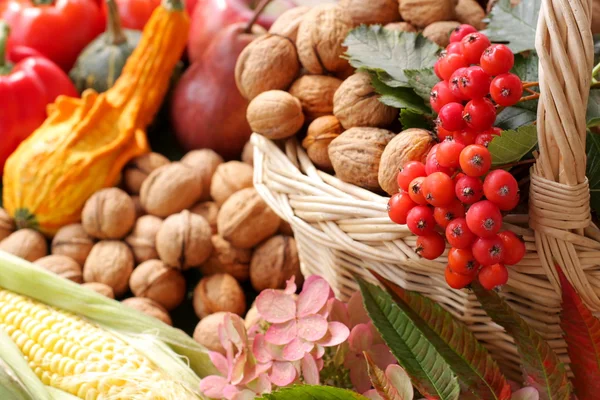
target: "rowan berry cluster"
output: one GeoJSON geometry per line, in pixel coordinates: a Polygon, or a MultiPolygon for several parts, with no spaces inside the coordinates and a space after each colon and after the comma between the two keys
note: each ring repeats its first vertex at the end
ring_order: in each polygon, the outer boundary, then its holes
{"type": "Polygon", "coordinates": [[[519,203],[519,187],[515,178],[507,171],[500,169],[490,171],[493,159],[487,147],[493,136],[501,133],[501,129],[493,127],[496,117],[495,103],[502,106],[512,105],[519,101],[523,90],[521,80],[515,75],[508,72],[513,66],[514,56],[511,50],[503,45],[492,45],[487,37],[468,25],[462,25],[451,34],[451,42],[435,66],[435,71],[442,81],[435,85],[431,93],[431,107],[438,113],[437,128],[439,142],[430,151],[425,162],[411,161],[402,167],[397,178],[400,191],[391,197],[388,207],[390,219],[399,224],[406,224],[410,231],[418,236],[416,252],[424,258],[432,260],[442,256],[447,242],[451,245],[445,275],[447,283],[455,289],[464,288],[476,278],[488,290],[507,283],[508,273],[506,266],[518,263],[525,255],[525,245],[519,237],[510,231],[501,232],[503,211],[510,211],[519,203]]]}

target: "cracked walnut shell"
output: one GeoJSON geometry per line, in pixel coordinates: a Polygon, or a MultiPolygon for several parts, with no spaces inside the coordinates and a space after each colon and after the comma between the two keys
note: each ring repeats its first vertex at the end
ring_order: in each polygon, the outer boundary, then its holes
{"type": "Polygon", "coordinates": [[[217,234],[217,219],[219,207],[215,202],[208,201],[197,204],[188,210],[192,213],[198,215],[204,218],[210,224],[212,234],[217,234]]]}
{"type": "Polygon", "coordinates": [[[248,279],[250,262],[252,257],[252,251],[247,249],[240,249],[235,247],[218,235],[213,235],[211,239],[213,247],[212,253],[208,260],[199,268],[204,276],[213,275],[219,273],[227,273],[231,275],[239,281],[244,281],[248,279]]]}
{"type": "Polygon", "coordinates": [[[344,81],[335,93],[333,102],[334,106],[333,112],[345,129],[349,129],[355,127],[386,127],[393,123],[397,118],[399,110],[379,102],[379,96],[371,85],[371,77],[366,73],[356,73],[344,81]]]}
{"type": "Polygon", "coordinates": [[[302,104],[299,100],[287,92],[279,90],[272,90],[261,93],[249,103],[246,114],[248,122],[253,132],[259,133],[268,138],[273,140],[286,138],[294,135],[302,128],[305,118],[302,109],[302,104]]]}
{"type": "Polygon", "coordinates": [[[135,297],[131,297],[122,301],[121,303],[140,312],[149,316],[157,319],[168,325],[172,326],[172,321],[170,316],[167,310],[158,303],[148,298],[135,297]]]}
{"type": "Polygon", "coordinates": [[[258,193],[254,188],[246,188],[235,193],[225,202],[219,211],[217,223],[219,234],[237,248],[250,249],[271,236],[278,230],[280,223],[280,219],[276,213],[264,202],[258,193]]]}
{"type": "Polygon", "coordinates": [[[193,267],[197,267],[207,260],[212,251],[211,234],[211,230],[207,221],[202,217],[185,210],[180,213],[172,215],[165,219],[156,237],[156,248],[161,260],[170,266],[185,270],[193,267]]]}
{"type": "Polygon", "coordinates": [[[151,299],[162,305],[165,309],[169,311],[174,309],[181,304],[185,297],[186,291],[186,280],[179,269],[170,268],[160,260],[150,260],[140,264],[132,273],[129,282],[130,289],[136,297],[142,297],[151,299]]]}
{"type": "Polygon", "coordinates": [[[0,250],[4,251],[31,262],[33,262],[47,255],[48,253],[48,247],[45,237],[40,233],[31,229],[22,229],[14,232],[0,242],[0,250]]]}
{"type": "Polygon", "coordinates": [[[257,38],[245,47],[238,58],[235,69],[235,80],[239,91],[246,99],[251,100],[261,93],[270,90],[286,90],[300,72],[300,65],[297,52],[293,42],[287,37],[272,34],[268,34],[257,38]]]}
{"type": "Polygon", "coordinates": [[[321,116],[333,114],[334,96],[336,92],[342,83],[342,80],[332,77],[320,75],[304,75],[295,81],[289,89],[290,94],[300,100],[300,102],[307,121],[312,121],[321,116]]]}
{"type": "Polygon", "coordinates": [[[104,240],[95,244],[90,253],[85,263],[83,270],[83,278],[85,282],[97,282],[106,284],[112,288],[116,297],[122,297],[127,291],[130,276],[134,268],[134,260],[132,252],[126,244],[120,241],[110,240],[104,240]]]}
{"type": "Polygon", "coordinates": [[[96,282],[90,282],[88,283],[84,283],[80,286],[84,287],[111,299],[114,299],[114,293],[113,289],[109,286],[102,283],[96,282]]]}
{"type": "Polygon", "coordinates": [[[309,125],[307,135],[302,142],[302,146],[306,149],[308,157],[318,167],[324,170],[332,170],[333,168],[328,152],[328,147],[331,142],[341,134],[344,130],[339,121],[335,116],[330,115],[317,118],[309,125]]]}
{"type": "Polygon", "coordinates": [[[399,10],[403,20],[410,23],[416,27],[423,28],[435,22],[453,20],[455,15],[456,0],[400,0],[399,5],[399,10]]]}
{"type": "Polygon", "coordinates": [[[95,242],[93,238],[87,234],[81,224],[70,224],[59,229],[52,241],[51,250],[52,254],[59,255],[65,255],[75,260],[78,264],[83,266],[95,242]]]}
{"type": "Polygon", "coordinates": [[[383,129],[371,128],[351,128],[332,141],[329,147],[329,155],[336,175],[340,180],[374,191],[380,190],[378,179],[378,173],[381,157],[385,148],[395,135],[391,132],[383,129]]]}
{"type": "Polygon", "coordinates": [[[181,163],[191,168],[198,178],[203,189],[203,193],[199,200],[200,201],[208,201],[210,198],[210,192],[209,190],[213,176],[216,170],[224,161],[222,157],[214,151],[210,149],[201,149],[199,150],[194,150],[188,153],[181,159],[181,163]]]}
{"type": "Polygon", "coordinates": [[[345,51],[343,43],[352,27],[353,23],[350,14],[341,7],[335,4],[322,4],[312,8],[303,18],[298,29],[296,44],[298,51],[298,56],[304,68],[312,74],[324,74],[341,71],[347,68],[348,62],[341,57],[345,51]]]}
{"type": "Polygon", "coordinates": [[[401,19],[399,11],[399,5],[398,0],[340,0],[338,5],[348,11],[355,26],[363,24],[369,25],[374,24],[386,24],[392,22],[398,21],[401,19]]]}
{"type": "Polygon", "coordinates": [[[139,218],[136,222],[130,235],[126,237],[125,241],[131,248],[137,265],[152,259],[158,259],[158,254],[156,248],[156,236],[162,224],[163,220],[158,217],[150,215],[146,215],[139,218]]]}
{"type": "Polygon", "coordinates": [[[126,165],[123,172],[123,182],[127,191],[131,194],[139,194],[143,182],[151,172],[160,167],[169,163],[170,161],[163,155],[156,153],[148,153],[135,158],[126,165]]]}
{"type": "Polygon", "coordinates": [[[460,26],[460,23],[455,21],[439,21],[429,25],[423,30],[422,34],[428,39],[432,41],[444,49],[449,43],[450,37],[451,32],[455,29],[460,26]]]}
{"type": "Polygon", "coordinates": [[[34,264],[38,265],[46,270],[64,278],[72,281],[76,283],[83,283],[83,273],[81,265],[71,258],[63,255],[50,255],[41,258],[35,261],[34,264]]]}
{"type": "Polygon", "coordinates": [[[302,282],[302,275],[300,271],[300,264],[295,239],[288,236],[279,235],[273,237],[262,244],[256,249],[252,257],[250,268],[250,277],[253,288],[259,292],[266,289],[283,289],[287,280],[294,276],[296,284],[300,286],[302,282]]]}
{"type": "Polygon", "coordinates": [[[194,290],[193,299],[193,305],[196,315],[200,318],[204,318],[211,314],[218,312],[229,312],[242,316],[246,310],[246,301],[244,293],[238,282],[231,275],[225,274],[217,274],[203,278],[199,283],[194,290]]]}
{"type": "MultiPolygon", "coordinates": [[[[477,29],[480,30],[484,29],[486,25],[484,21],[486,13],[479,3],[475,0],[458,0],[455,10],[456,18],[461,24],[467,24],[471,25],[477,29]]],[[[600,6],[599,1],[594,1],[593,6],[594,10],[600,6]]],[[[594,26],[594,22],[592,22],[592,26],[594,26]]],[[[592,18],[593,21],[596,18],[592,18]]]]}
{"type": "Polygon", "coordinates": [[[275,21],[269,30],[269,33],[273,34],[277,34],[288,38],[294,42],[296,41],[298,28],[304,16],[310,9],[309,7],[300,6],[288,10],[280,15],[275,21]]]}
{"type": "Polygon", "coordinates": [[[254,186],[253,185],[253,167],[245,163],[238,161],[229,161],[229,162],[219,165],[213,177],[210,189],[211,196],[216,203],[220,206],[234,193],[242,189],[254,186]]]}
{"type": "Polygon", "coordinates": [[[94,193],[85,203],[82,213],[82,226],[89,235],[98,239],[120,239],[126,236],[133,226],[135,222],[136,215],[135,204],[129,195],[123,191],[117,188],[107,188],[94,193]]]}
{"type": "Polygon", "coordinates": [[[409,23],[405,22],[394,22],[388,24],[384,26],[384,28],[389,30],[403,32],[417,32],[417,29],[409,23]]]}

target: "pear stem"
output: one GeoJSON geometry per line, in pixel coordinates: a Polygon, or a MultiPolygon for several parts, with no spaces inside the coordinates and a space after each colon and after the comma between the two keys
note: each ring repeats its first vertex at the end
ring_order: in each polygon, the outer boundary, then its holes
{"type": "Polygon", "coordinates": [[[256,8],[253,16],[248,22],[244,30],[244,33],[251,33],[253,25],[254,25],[259,17],[266,7],[271,1],[272,0],[261,0],[257,7],[256,8]]]}

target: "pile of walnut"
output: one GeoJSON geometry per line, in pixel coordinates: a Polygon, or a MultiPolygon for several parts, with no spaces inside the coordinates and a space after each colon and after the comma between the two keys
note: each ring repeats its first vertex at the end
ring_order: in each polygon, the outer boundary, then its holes
{"type": "MultiPolygon", "coordinates": [[[[464,22],[482,29],[485,12],[475,0],[339,0],[338,4],[325,4],[312,7],[297,7],[282,14],[273,25],[268,34],[257,38],[244,49],[237,62],[235,74],[237,86],[241,94],[251,101],[247,110],[247,119],[253,131],[273,140],[285,139],[295,135],[305,136],[302,143],[309,157],[316,166],[328,172],[334,171],[341,180],[372,190],[387,189],[388,184],[379,182],[388,178],[377,176],[383,150],[394,136],[391,131],[398,123],[398,110],[380,103],[367,74],[356,73],[343,56],[345,49],[342,45],[350,30],[361,24],[380,24],[389,29],[413,32],[421,31],[424,35],[444,48],[448,43],[450,31],[464,22]]],[[[394,153],[400,152],[398,145],[394,145],[394,153]]],[[[392,171],[397,171],[395,159],[392,171]]]]}
{"type": "MultiPolygon", "coordinates": [[[[183,302],[187,292],[184,271],[199,267],[203,277],[193,291],[193,306],[198,317],[203,318],[218,312],[232,312],[243,316],[247,309],[245,294],[240,284],[249,281],[256,291],[283,288],[286,280],[293,276],[301,279],[296,245],[290,229],[263,201],[253,187],[251,152],[249,146],[244,157],[245,162],[235,161],[226,162],[212,150],[191,151],[179,162],[171,162],[160,154],[150,153],[134,160],[123,170],[121,188],[108,188],[95,193],[85,204],[80,223],[67,226],[58,231],[50,245],[40,233],[30,229],[15,230],[14,224],[6,212],[0,208],[0,249],[35,263],[50,271],[112,298],[121,299],[132,294],[124,303],[171,324],[169,313],[183,302]]],[[[196,335],[200,342],[204,342],[203,335],[196,335]]]]}

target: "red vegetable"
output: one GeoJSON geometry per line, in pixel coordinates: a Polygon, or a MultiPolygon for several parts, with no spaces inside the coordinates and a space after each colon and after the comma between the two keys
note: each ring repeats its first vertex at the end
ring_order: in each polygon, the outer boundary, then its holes
{"type": "MultiPolygon", "coordinates": [[[[129,29],[142,30],[156,7],[160,4],[160,0],[116,0],[118,10],[122,27],[129,29]]],[[[191,15],[198,0],[185,0],[185,7],[189,15],[191,15]]],[[[102,12],[105,17],[108,15],[106,2],[102,0],[102,12]]]]}
{"type": "Polygon", "coordinates": [[[7,22],[11,29],[11,44],[17,46],[24,46],[33,48],[57,64],[65,71],[70,70],[79,54],[87,44],[104,31],[105,23],[100,8],[95,0],[5,0],[0,3],[0,13],[1,19],[7,22]]]}
{"type": "Polygon", "coordinates": [[[78,93],[66,74],[55,64],[32,49],[24,47],[13,47],[6,58],[6,43],[9,31],[8,25],[0,20],[0,167],[0,175],[3,171],[4,163],[8,157],[24,139],[28,137],[46,118],[46,107],[60,95],[66,95],[72,97],[78,97],[78,93]]]}

